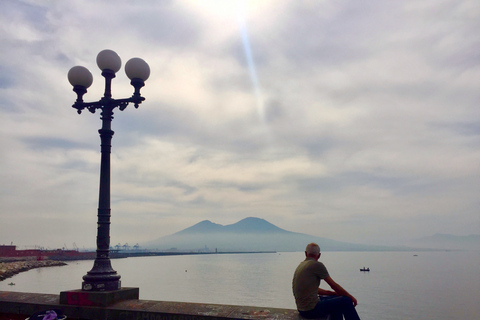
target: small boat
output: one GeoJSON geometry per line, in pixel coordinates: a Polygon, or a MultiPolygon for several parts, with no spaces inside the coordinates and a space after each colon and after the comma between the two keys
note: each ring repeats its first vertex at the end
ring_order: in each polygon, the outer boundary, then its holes
{"type": "Polygon", "coordinates": [[[371,269],[367,268],[364,267],[359,270],[362,272],[369,272],[370,270],[371,269]]]}
{"type": "Polygon", "coordinates": [[[8,285],[12,286],[16,284],[12,282],[8,284],[8,285]]]}

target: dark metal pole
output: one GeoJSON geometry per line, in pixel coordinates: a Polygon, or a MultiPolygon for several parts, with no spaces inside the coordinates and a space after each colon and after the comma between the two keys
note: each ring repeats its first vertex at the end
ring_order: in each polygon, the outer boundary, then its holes
{"type": "Polygon", "coordinates": [[[101,158],[100,177],[99,200],[98,214],[97,235],[97,246],[96,257],[93,268],[83,277],[82,290],[89,291],[106,291],[117,290],[121,288],[120,275],[112,268],[109,255],[110,251],[110,219],[111,215],[110,200],[110,165],[111,141],[114,133],[111,129],[111,124],[113,117],[113,110],[115,104],[111,97],[111,81],[115,74],[106,70],[102,74],[106,79],[105,94],[101,101],[103,105],[101,115],[102,123],[102,127],[99,131],[101,142],[101,158]]]}

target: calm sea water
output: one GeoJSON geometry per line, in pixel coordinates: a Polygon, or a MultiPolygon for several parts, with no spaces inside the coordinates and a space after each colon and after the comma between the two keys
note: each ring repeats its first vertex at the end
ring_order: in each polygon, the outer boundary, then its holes
{"type": "MultiPolygon", "coordinates": [[[[480,252],[452,252],[418,252],[416,257],[414,252],[323,252],[321,258],[333,278],[358,299],[357,311],[362,319],[381,320],[395,319],[412,320],[480,319],[480,252]],[[367,273],[358,271],[363,266],[369,267],[371,271],[367,273]]],[[[293,253],[241,254],[147,257],[119,259],[112,260],[113,267],[122,277],[122,287],[140,287],[140,299],[257,306],[296,309],[290,287],[294,269],[304,257],[303,252],[293,253]]],[[[67,266],[35,269],[0,282],[0,290],[58,294],[62,291],[80,288],[83,275],[93,267],[93,261],[73,261],[67,266]],[[14,282],[15,286],[8,286],[9,282],[14,282]]],[[[328,288],[323,282],[321,287],[328,288]]]]}

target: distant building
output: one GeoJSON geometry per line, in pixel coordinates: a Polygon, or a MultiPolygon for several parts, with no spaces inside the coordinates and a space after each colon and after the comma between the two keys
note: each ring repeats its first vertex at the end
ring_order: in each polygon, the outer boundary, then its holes
{"type": "Polygon", "coordinates": [[[0,257],[19,257],[36,256],[40,256],[42,255],[42,251],[38,249],[20,250],[16,250],[16,246],[14,245],[0,245],[0,257]]]}

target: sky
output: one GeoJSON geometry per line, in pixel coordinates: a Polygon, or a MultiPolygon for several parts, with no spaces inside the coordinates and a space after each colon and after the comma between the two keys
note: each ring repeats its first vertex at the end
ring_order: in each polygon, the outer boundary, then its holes
{"type": "Polygon", "coordinates": [[[112,84],[113,99],[128,98],[134,92],[122,67],[131,58],[140,57],[150,65],[151,74],[141,92],[146,99],[137,110],[131,104],[123,111],[115,109],[111,159],[111,245],[141,243],[177,232],[206,219],[227,226],[247,217],[260,217],[283,229],[342,241],[370,244],[394,244],[439,233],[461,235],[480,234],[480,5],[478,1],[457,0],[277,1],[92,1],[21,1],[5,0],[0,2],[0,227],[0,244],[14,244],[21,248],[40,246],[50,248],[95,248],[100,164],[100,114],[78,113],[71,107],[76,97],[66,77],[70,68],[79,65],[89,68],[94,80],[83,100],[98,101],[104,93],[104,80],[96,63],[96,54],[105,49],[115,50],[122,59],[122,66],[112,84]]]}

